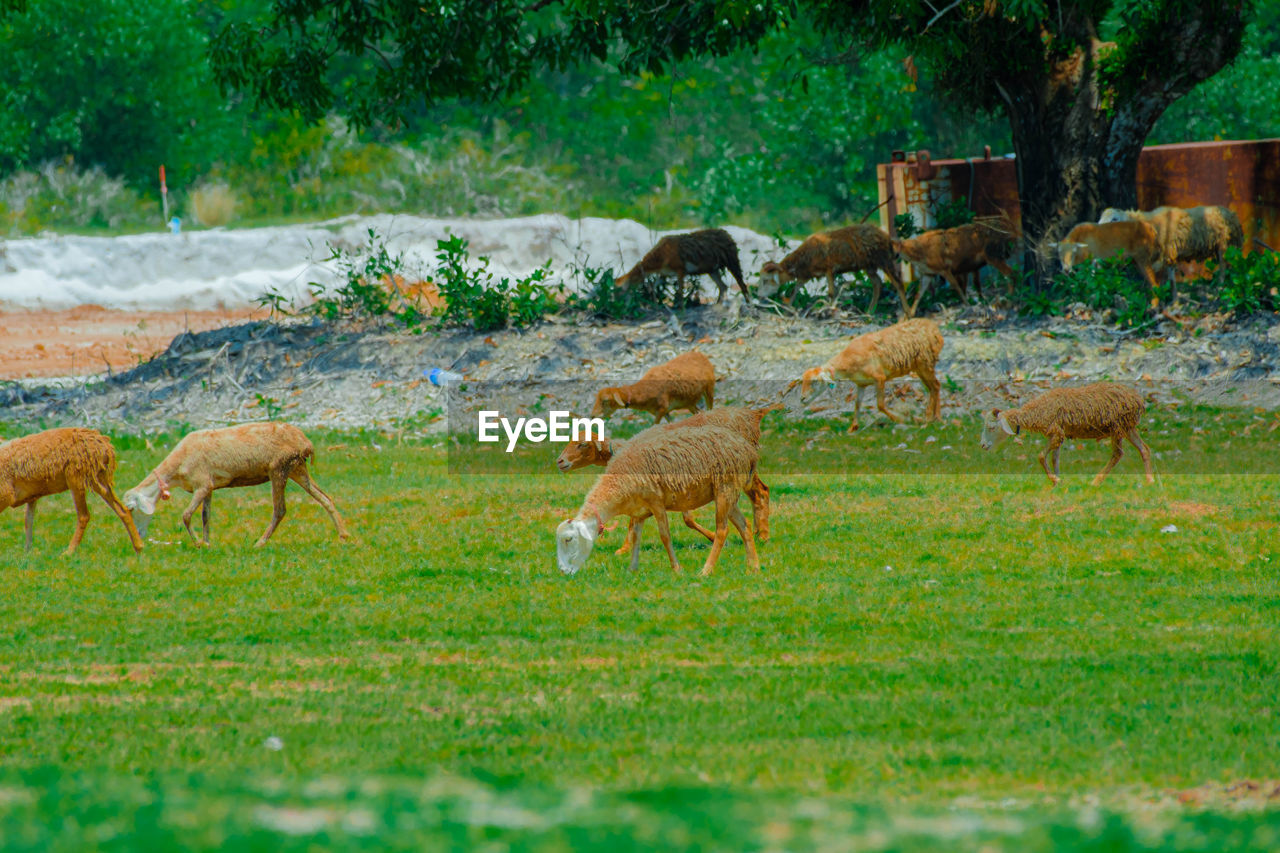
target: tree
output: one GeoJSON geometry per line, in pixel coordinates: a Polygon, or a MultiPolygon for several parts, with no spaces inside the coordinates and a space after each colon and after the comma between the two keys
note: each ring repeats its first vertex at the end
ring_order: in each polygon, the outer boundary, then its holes
{"type": "Polygon", "coordinates": [[[207,164],[216,156],[226,110],[217,94],[205,57],[208,39],[183,0],[99,0],[88,4],[75,0],[30,0],[0,18],[0,127],[0,171],[71,157],[86,165],[96,165],[137,185],[152,185],[158,165],[165,163],[176,172],[207,164]]]}
{"type": "Polygon", "coordinates": [[[296,108],[313,117],[337,108],[361,124],[392,120],[410,104],[457,97],[493,98],[516,91],[537,68],[565,68],[590,57],[611,62],[626,73],[661,72],[697,55],[722,56],[802,21],[849,46],[847,50],[898,44],[913,52],[911,66],[960,107],[1004,114],[1010,123],[1017,164],[1027,265],[1043,283],[1052,271],[1048,253],[1036,250],[1104,207],[1136,205],[1136,165],[1144,140],[1161,114],[1174,102],[1235,58],[1253,8],[1253,0],[955,0],[949,4],[898,0],[462,0],[424,4],[419,0],[275,0],[263,20],[232,22],[215,39],[212,56],[217,73],[227,85],[251,91],[265,104],[296,108]]]}

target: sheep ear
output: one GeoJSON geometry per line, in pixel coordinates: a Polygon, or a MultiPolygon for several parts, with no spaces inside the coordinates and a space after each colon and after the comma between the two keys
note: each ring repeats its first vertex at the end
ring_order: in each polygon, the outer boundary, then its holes
{"type": "Polygon", "coordinates": [[[1009,435],[1016,435],[1015,431],[1009,425],[1005,416],[1001,414],[997,414],[997,421],[1004,432],[1009,435]]]}
{"type": "Polygon", "coordinates": [[[625,407],[625,403],[620,392],[616,390],[612,390],[609,395],[613,402],[619,407],[625,407]]]}

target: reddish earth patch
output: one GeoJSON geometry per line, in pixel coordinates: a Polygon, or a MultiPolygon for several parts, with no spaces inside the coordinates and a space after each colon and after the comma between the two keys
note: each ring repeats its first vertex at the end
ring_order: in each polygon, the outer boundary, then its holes
{"type": "Polygon", "coordinates": [[[176,335],[184,331],[203,331],[265,317],[265,309],[149,312],[109,310],[97,305],[86,305],[63,311],[0,311],[0,379],[85,375],[129,369],[163,351],[176,335]]]}

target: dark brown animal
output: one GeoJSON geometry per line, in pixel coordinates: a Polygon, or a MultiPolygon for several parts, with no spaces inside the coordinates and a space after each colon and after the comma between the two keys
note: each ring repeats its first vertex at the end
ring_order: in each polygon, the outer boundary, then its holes
{"type": "MultiPolygon", "coordinates": [[[[993,266],[1006,276],[1013,276],[1015,271],[1007,264],[1016,232],[1004,218],[977,221],[953,228],[932,230],[913,238],[893,242],[894,251],[910,262],[919,273],[930,273],[943,276],[957,291],[967,301],[967,289],[961,278],[973,275],[979,297],[984,299],[978,274],[985,265],[993,266]]],[[[913,314],[928,287],[922,280],[909,316],[913,314]]]]}
{"type": "MultiPolygon", "coordinates": [[[[804,282],[825,274],[828,282],[828,294],[833,303],[837,297],[835,275],[858,271],[877,272],[891,281],[896,289],[907,317],[913,316],[906,300],[903,284],[897,271],[892,241],[884,231],[874,225],[859,224],[812,235],[781,261],[765,263],[761,271],[761,281],[770,280],[779,286],[789,281],[804,282]]],[[[874,311],[881,292],[882,280],[876,275],[869,311],[874,311]]],[[[789,305],[794,293],[783,300],[789,305]]]]}
{"type": "Polygon", "coordinates": [[[656,275],[674,275],[678,280],[677,304],[684,298],[686,277],[705,274],[711,277],[718,289],[717,304],[723,301],[727,287],[720,273],[726,269],[733,276],[745,299],[750,301],[750,293],[743,279],[736,242],[724,229],[714,228],[682,234],[665,236],[629,271],[615,281],[620,287],[634,284],[656,275]]]}

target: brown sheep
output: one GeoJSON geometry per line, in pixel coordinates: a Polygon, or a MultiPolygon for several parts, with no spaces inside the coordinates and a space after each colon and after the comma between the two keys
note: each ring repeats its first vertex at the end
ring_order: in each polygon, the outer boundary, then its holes
{"type": "Polygon", "coordinates": [[[911,319],[883,329],[853,338],[843,351],[829,359],[823,366],[810,369],[787,387],[787,392],[800,383],[802,397],[808,397],[813,381],[833,382],[839,378],[857,383],[854,415],[848,432],[857,430],[864,387],[872,384],[876,385],[877,407],[895,423],[901,420],[887,409],[885,402],[885,385],[888,380],[915,372],[928,389],[927,419],[932,421],[940,418],[940,384],[936,377],[935,369],[944,341],[936,323],[927,319],[911,319]]]}
{"type": "Polygon", "coordinates": [[[1059,450],[1065,439],[1111,439],[1113,456],[1093,480],[1093,485],[1099,485],[1123,455],[1121,445],[1125,438],[1132,443],[1143,459],[1146,483],[1154,483],[1149,450],[1139,435],[1138,426],[1145,409],[1145,404],[1138,392],[1126,386],[1110,382],[1096,382],[1082,387],[1051,389],[1018,408],[1004,411],[993,409],[984,416],[980,445],[988,451],[1007,436],[1020,434],[1022,430],[1041,433],[1049,439],[1048,447],[1037,457],[1053,487],[1059,482],[1059,450]],[[1052,454],[1052,471],[1047,463],[1046,454],[1052,454]]]}
{"type": "Polygon", "coordinates": [[[678,305],[684,294],[686,276],[708,274],[716,284],[718,291],[717,304],[723,301],[727,287],[720,274],[721,270],[728,270],[735,280],[748,304],[750,304],[750,294],[742,276],[737,244],[727,232],[717,227],[683,234],[665,236],[629,271],[615,281],[621,287],[640,282],[654,275],[675,275],[678,281],[676,300],[678,305]]]}
{"type": "Polygon", "coordinates": [[[582,568],[607,522],[620,515],[630,516],[631,570],[638,568],[641,529],[646,518],[654,517],[674,573],[682,572],[672,547],[667,519],[668,511],[686,512],[714,502],[716,506],[716,535],[701,574],[707,575],[713,572],[727,535],[727,523],[731,521],[745,542],[748,567],[759,572],[759,562],[752,534],[737,506],[738,496],[754,476],[758,449],[736,432],[719,426],[706,425],[683,430],[647,430],[644,438],[637,436],[622,447],[590,490],[576,516],[559,524],[556,533],[558,566],[564,574],[573,574],[582,568]]]}
{"type": "Polygon", "coordinates": [[[270,482],[272,486],[273,514],[269,525],[255,545],[262,546],[267,542],[286,513],[285,488],[291,479],[326,510],[343,541],[350,539],[346,527],[331,499],[310,477],[306,463],[314,456],[313,444],[297,427],[285,423],[263,422],[245,424],[227,428],[196,431],[188,434],[145,479],[125,495],[125,505],[143,515],[144,532],[156,510],[158,500],[170,498],[170,490],[176,486],[192,493],[192,499],[181,518],[192,539],[200,543],[191,527],[191,519],[197,507],[202,507],[203,544],[208,545],[212,493],[217,489],[258,485],[270,482]]]}
{"type": "Polygon", "coordinates": [[[120,519],[136,553],[141,551],[143,543],[129,511],[114,492],[114,476],[117,464],[116,454],[110,440],[97,431],[83,428],[62,428],[49,430],[0,444],[0,512],[10,507],[25,505],[25,550],[32,549],[36,504],[40,498],[67,491],[71,492],[77,516],[77,525],[65,554],[71,555],[76,550],[90,521],[85,488],[96,492],[120,519]]]}
{"type": "Polygon", "coordinates": [[[1081,223],[1074,226],[1064,241],[1050,246],[1056,248],[1064,271],[1070,271],[1075,264],[1095,260],[1103,260],[1122,255],[1130,259],[1150,286],[1154,298],[1157,285],[1153,266],[1160,263],[1161,249],[1155,228],[1147,221],[1115,221],[1101,224],[1081,223]]]}
{"type": "MultiPolygon", "coordinates": [[[[888,278],[897,290],[904,312],[911,316],[903,285],[895,265],[892,243],[888,235],[878,227],[868,224],[860,224],[812,235],[779,262],[768,262],[761,268],[761,281],[769,281],[778,286],[790,281],[802,283],[822,275],[827,277],[829,298],[834,303],[837,298],[835,275],[858,271],[876,272],[872,299],[868,310],[874,313],[882,288],[881,276],[888,278]]],[[[794,292],[784,300],[789,305],[794,297],[794,292]]]]}
{"type": "MultiPolygon", "coordinates": [[[[912,238],[892,242],[894,250],[913,265],[919,273],[939,274],[953,286],[963,299],[967,301],[967,289],[961,278],[973,275],[979,298],[983,299],[979,272],[984,266],[991,265],[1003,274],[1012,277],[1014,272],[1007,262],[1016,231],[1005,218],[980,220],[953,228],[931,230],[912,238]]],[[[908,316],[913,316],[927,288],[922,280],[908,316]]]]}
{"type": "Polygon", "coordinates": [[[667,417],[672,410],[683,409],[697,414],[699,401],[705,399],[707,409],[713,408],[716,377],[713,365],[706,356],[696,349],[678,356],[645,372],[640,380],[630,385],[605,387],[597,393],[591,416],[608,418],[614,411],[624,408],[653,413],[657,424],[667,417]]]}
{"type": "MultiPolygon", "coordinates": [[[[760,440],[760,425],[763,417],[769,412],[783,407],[776,403],[764,408],[723,407],[694,415],[683,420],[662,425],[660,429],[667,430],[701,426],[711,424],[733,429],[758,447],[760,440]]],[[[563,472],[592,465],[606,466],[621,444],[607,439],[570,442],[557,458],[556,465],[563,472]]],[[[756,474],[746,489],[746,494],[752,503],[756,536],[762,544],[767,543],[769,536],[768,520],[770,510],[768,486],[756,474]]],[[[696,522],[689,511],[682,516],[686,526],[700,533],[709,540],[713,540],[713,534],[696,522]]],[[[628,540],[619,551],[625,550],[631,545],[628,540]]]]}

